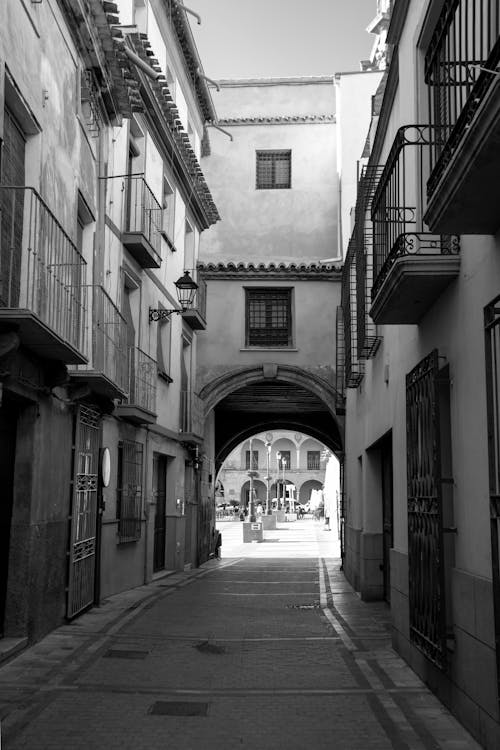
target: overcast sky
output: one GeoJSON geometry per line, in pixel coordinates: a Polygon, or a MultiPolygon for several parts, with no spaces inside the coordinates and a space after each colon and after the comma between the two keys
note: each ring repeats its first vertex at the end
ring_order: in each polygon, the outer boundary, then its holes
{"type": "Polygon", "coordinates": [[[359,70],[359,61],[369,57],[374,37],[366,32],[366,26],[376,15],[376,0],[183,0],[184,4],[199,13],[202,18],[202,26],[197,25],[195,17],[188,15],[206,75],[214,79],[229,78],[331,75],[336,72],[359,70]]]}

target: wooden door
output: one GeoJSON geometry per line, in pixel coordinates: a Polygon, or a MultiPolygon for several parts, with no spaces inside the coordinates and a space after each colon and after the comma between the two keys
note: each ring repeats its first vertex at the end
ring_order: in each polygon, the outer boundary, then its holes
{"type": "Polygon", "coordinates": [[[155,453],[153,459],[153,494],[156,504],[154,527],[153,572],[165,569],[166,544],[166,490],[167,460],[166,456],[155,453]]]}

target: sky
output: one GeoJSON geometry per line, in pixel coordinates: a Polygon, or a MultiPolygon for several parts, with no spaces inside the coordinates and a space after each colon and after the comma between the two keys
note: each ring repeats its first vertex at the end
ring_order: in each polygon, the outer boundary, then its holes
{"type": "Polygon", "coordinates": [[[206,76],[214,79],[330,75],[337,72],[359,70],[359,60],[368,59],[375,37],[366,32],[366,27],[376,14],[376,0],[183,0],[185,5],[200,14],[203,24],[198,25],[194,16],[188,15],[206,76]]]}

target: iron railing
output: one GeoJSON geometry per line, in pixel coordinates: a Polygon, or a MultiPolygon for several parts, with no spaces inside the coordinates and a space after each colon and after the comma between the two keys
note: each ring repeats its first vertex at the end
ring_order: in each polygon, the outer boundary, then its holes
{"type": "Polygon", "coordinates": [[[84,333],[85,347],[84,351],[88,359],[88,364],[76,366],[72,369],[79,371],[91,370],[102,373],[121,389],[123,393],[127,393],[129,385],[127,338],[127,322],[103,287],[99,285],[93,285],[85,288],[88,293],[89,307],[85,319],[85,328],[84,333]]]}
{"type": "Polygon", "coordinates": [[[82,288],[85,283],[86,262],[65,230],[36,190],[25,186],[0,186],[0,307],[7,308],[26,309],[32,312],[62,339],[81,353],[84,349],[85,296],[82,288]]]}
{"type": "Polygon", "coordinates": [[[429,172],[432,146],[437,137],[435,129],[427,125],[407,125],[398,129],[397,133],[375,192],[372,203],[372,215],[374,238],[374,281],[371,294],[373,301],[397,259],[406,255],[417,255],[424,256],[457,254],[459,250],[459,240],[456,236],[433,234],[426,232],[422,217],[425,205],[424,186],[429,172]]]}
{"type": "Polygon", "coordinates": [[[192,433],[202,438],[204,434],[204,409],[202,399],[196,394],[187,390],[181,391],[180,412],[180,431],[184,433],[192,433]]]}
{"type": "Polygon", "coordinates": [[[124,197],[124,207],[123,232],[134,234],[142,234],[147,240],[159,258],[161,258],[161,236],[163,217],[163,209],[145,179],[144,174],[123,174],[108,177],[106,180],[121,181],[120,188],[115,187],[117,183],[113,182],[112,194],[114,200],[120,191],[124,197]]]}
{"type": "Polygon", "coordinates": [[[365,364],[358,356],[357,304],[356,243],[353,235],[350,240],[342,272],[341,302],[344,327],[344,383],[346,388],[358,388],[364,376],[365,364]]]}
{"type": "Polygon", "coordinates": [[[335,400],[336,413],[340,415],[345,413],[345,341],[344,328],[343,309],[340,304],[336,310],[336,361],[335,384],[336,393],[335,400]]]}
{"type": "Polygon", "coordinates": [[[384,167],[377,165],[364,165],[358,184],[357,199],[355,209],[355,220],[354,235],[356,243],[356,269],[357,291],[356,309],[357,319],[357,356],[361,359],[367,359],[374,356],[381,341],[376,325],[371,319],[368,314],[371,298],[371,291],[373,283],[373,229],[370,216],[371,204],[377,183],[381,176],[384,167]]]}
{"type": "Polygon", "coordinates": [[[500,63],[500,6],[497,0],[445,0],[425,57],[425,79],[428,86],[430,118],[431,125],[442,130],[442,137],[431,144],[432,169],[427,186],[428,196],[433,194],[442,175],[481,105],[495,81],[495,71],[500,63]]]}
{"type": "Polygon", "coordinates": [[[445,668],[447,659],[446,642],[446,624],[443,515],[440,434],[440,421],[438,371],[438,353],[435,349],[406,376],[407,444],[408,557],[409,583],[410,639],[438,668],[445,668]]]}
{"type": "Polygon", "coordinates": [[[146,410],[154,414],[156,413],[156,392],[157,370],[157,362],[153,358],[137,347],[130,347],[128,350],[128,398],[122,402],[132,406],[136,406],[146,410]]]}

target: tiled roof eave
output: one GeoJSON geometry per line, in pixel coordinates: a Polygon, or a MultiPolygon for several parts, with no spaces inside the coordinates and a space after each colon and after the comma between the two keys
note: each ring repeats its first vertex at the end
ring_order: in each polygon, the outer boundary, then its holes
{"type": "Polygon", "coordinates": [[[289,280],[325,281],[340,281],[342,272],[341,267],[327,264],[313,263],[309,264],[303,263],[245,263],[241,262],[215,263],[198,263],[198,268],[204,279],[245,279],[254,278],[270,280],[276,280],[285,278],[289,280]]]}

